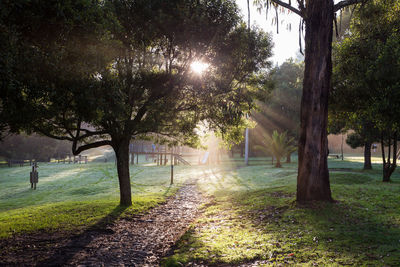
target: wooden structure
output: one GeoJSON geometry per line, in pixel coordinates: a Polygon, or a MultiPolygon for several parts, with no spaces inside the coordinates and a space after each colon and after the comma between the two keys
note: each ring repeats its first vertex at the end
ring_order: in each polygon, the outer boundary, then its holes
{"type": "MultiPolygon", "coordinates": [[[[88,162],[88,158],[89,157],[80,155],[71,157],[70,155],[67,156],[69,157],[53,159],[58,163],[69,163],[87,164],[88,162]]],[[[34,159],[29,160],[11,159],[7,159],[5,163],[0,163],[0,167],[5,166],[9,167],[13,167],[17,166],[22,167],[26,165],[31,166],[37,161],[34,159]]]]}
{"type": "Polygon", "coordinates": [[[68,159],[58,160],[58,163],[62,162],[64,163],[68,162],[69,164],[74,163],[74,164],[76,163],[80,164],[82,163],[86,164],[88,163],[88,159],[87,156],[83,156],[81,155],[70,157],[72,156],[68,155],[68,159]]]}
{"type": "Polygon", "coordinates": [[[146,155],[146,161],[151,160],[159,166],[166,165],[172,162],[171,166],[172,165],[180,165],[178,164],[190,165],[190,163],[182,157],[198,156],[198,154],[188,153],[184,153],[184,149],[181,147],[169,147],[166,145],[161,145],[142,142],[138,142],[134,143],[130,143],[129,152],[131,156],[130,159],[131,164],[135,164],[135,158],[137,165],[139,160],[139,155],[146,155]]]}

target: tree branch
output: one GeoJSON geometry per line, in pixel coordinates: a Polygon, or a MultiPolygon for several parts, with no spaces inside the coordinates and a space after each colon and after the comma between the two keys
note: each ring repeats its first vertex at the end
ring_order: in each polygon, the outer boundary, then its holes
{"type": "Polygon", "coordinates": [[[108,145],[112,146],[112,144],[110,140],[102,140],[104,141],[99,141],[97,142],[84,145],[81,146],[77,148],[76,150],[74,146],[72,151],[74,155],[78,155],[79,154],[83,151],[90,149],[99,147],[103,146],[108,145]]]}
{"type": "Polygon", "coordinates": [[[65,136],[60,136],[54,135],[49,132],[45,131],[42,129],[36,128],[38,127],[33,127],[34,130],[39,133],[48,137],[53,138],[51,139],[62,140],[73,141],[73,139],[69,137],[65,136]]]}
{"type": "Polygon", "coordinates": [[[288,9],[301,17],[304,17],[303,13],[298,9],[294,7],[289,4],[279,0],[271,0],[271,2],[273,2],[283,7],[288,9]]]}
{"type": "Polygon", "coordinates": [[[299,6],[300,11],[304,14],[305,6],[304,5],[304,1],[302,0],[297,0],[297,2],[299,6]]]}
{"type": "Polygon", "coordinates": [[[129,128],[132,129],[140,122],[148,110],[148,107],[150,103],[158,100],[168,95],[168,94],[167,90],[164,91],[166,92],[155,95],[154,94],[150,96],[148,100],[144,103],[138,111],[134,119],[129,122],[129,128]]]}
{"type": "Polygon", "coordinates": [[[360,3],[368,1],[369,0],[343,0],[334,5],[334,12],[336,12],[341,9],[347,6],[360,3]]]}
{"type": "Polygon", "coordinates": [[[107,131],[109,130],[105,130],[94,132],[84,129],[80,129],[80,131],[85,131],[86,133],[82,135],[74,137],[76,138],[74,139],[80,140],[85,139],[85,138],[97,135],[102,135],[110,133],[107,131]]]}

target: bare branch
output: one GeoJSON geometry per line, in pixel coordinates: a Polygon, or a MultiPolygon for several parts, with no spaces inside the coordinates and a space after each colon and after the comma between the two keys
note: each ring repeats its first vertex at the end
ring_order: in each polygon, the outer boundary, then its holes
{"type": "Polygon", "coordinates": [[[34,131],[35,131],[41,134],[54,139],[59,140],[63,140],[72,141],[74,140],[70,137],[63,135],[64,136],[59,136],[52,134],[49,132],[45,131],[42,129],[35,127],[33,127],[34,131]]]}
{"type": "Polygon", "coordinates": [[[355,4],[362,3],[367,1],[369,0],[343,0],[334,5],[334,12],[336,12],[341,9],[347,6],[355,4]]]}
{"type": "Polygon", "coordinates": [[[304,14],[305,6],[304,5],[304,1],[302,0],[297,0],[297,2],[299,6],[300,11],[304,14]]]}
{"type": "Polygon", "coordinates": [[[112,146],[112,142],[109,140],[104,140],[100,141],[84,145],[78,147],[78,149],[77,150],[74,146],[72,151],[74,155],[77,155],[86,150],[99,147],[108,145],[112,146]]]}
{"type": "Polygon", "coordinates": [[[298,15],[302,17],[304,17],[303,13],[298,9],[294,7],[289,4],[279,0],[271,0],[271,2],[273,2],[283,7],[288,9],[298,15]]]}

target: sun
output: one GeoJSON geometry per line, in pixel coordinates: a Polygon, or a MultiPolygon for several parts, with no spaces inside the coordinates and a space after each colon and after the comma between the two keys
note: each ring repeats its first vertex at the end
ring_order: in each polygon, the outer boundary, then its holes
{"type": "Polygon", "coordinates": [[[192,71],[197,74],[200,75],[206,70],[208,69],[209,65],[210,64],[200,61],[195,61],[191,63],[191,67],[190,65],[192,71]]]}

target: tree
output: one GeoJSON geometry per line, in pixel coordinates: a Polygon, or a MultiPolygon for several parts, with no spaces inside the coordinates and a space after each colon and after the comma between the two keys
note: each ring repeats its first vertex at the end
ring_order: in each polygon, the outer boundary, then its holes
{"type": "MultiPolygon", "coordinates": [[[[268,105],[261,113],[266,118],[272,123],[266,128],[275,129],[280,132],[286,131],[287,135],[292,137],[298,141],[300,124],[300,107],[302,87],[304,67],[304,64],[300,63],[296,63],[291,59],[288,60],[272,70],[272,78],[275,85],[272,98],[268,105]]],[[[287,164],[291,162],[291,151],[287,152],[286,159],[287,164]]]]}
{"type": "Polygon", "coordinates": [[[310,0],[306,1],[302,0],[297,1],[297,9],[290,1],[286,2],[279,0],[257,0],[254,2],[262,8],[264,3],[267,8],[275,8],[277,15],[279,6],[288,9],[302,18],[302,22],[300,28],[305,24],[305,67],[303,85],[303,92],[301,104],[301,124],[298,154],[299,160],[297,186],[297,202],[313,200],[332,201],[327,163],[327,134],[328,96],[331,85],[331,77],[332,67],[331,56],[332,44],[333,24],[335,13],[346,6],[361,2],[361,0],[344,0],[334,4],[334,0],[310,0]]]}
{"type": "Polygon", "coordinates": [[[346,141],[346,143],[354,149],[358,147],[364,147],[364,165],[363,169],[366,170],[372,169],[371,158],[371,147],[373,143],[379,141],[379,132],[374,126],[373,122],[369,120],[358,120],[352,123],[352,128],[356,131],[348,135],[346,141]]]}
{"type": "Polygon", "coordinates": [[[342,111],[351,111],[352,117],[356,119],[356,132],[366,136],[370,140],[380,140],[382,148],[383,174],[383,181],[387,182],[395,169],[398,156],[397,145],[400,122],[396,111],[400,106],[399,82],[400,78],[399,72],[400,68],[400,36],[399,32],[400,22],[398,11],[399,2],[395,0],[370,1],[363,9],[357,12],[351,28],[351,35],[335,48],[335,66],[334,73],[337,78],[334,82],[335,86],[332,92],[333,99],[338,99],[342,111]],[[387,146],[387,155],[384,151],[387,146]],[[342,101],[347,99],[351,101],[342,101]]]}
{"type": "MultiPolygon", "coordinates": [[[[244,84],[250,84],[256,72],[269,66],[268,58],[271,54],[271,40],[265,33],[255,30],[248,31],[237,14],[238,10],[233,1],[193,1],[185,0],[163,1],[159,0],[82,2],[86,4],[88,14],[83,14],[83,21],[74,21],[75,16],[65,18],[69,32],[60,34],[61,41],[48,44],[37,43],[35,47],[39,52],[39,60],[43,62],[37,72],[24,79],[23,100],[26,107],[41,116],[32,116],[27,124],[30,130],[58,139],[73,141],[72,150],[75,155],[92,148],[109,145],[116,153],[121,205],[131,205],[131,192],[129,170],[129,143],[132,138],[150,135],[194,146],[198,141],[196,127],[201,122],[209,129],[231,136],[243,123],[243,112],[248,112],[254,107],[253,98],[259,89],[244,84]],[[209,67],[200,75],[190,68],[193,62],[209,67]],[[83,36],[83,40],[74,38],[76,31],[83,36]],[[95,29],[86,33],[85,24],[95,29]]],[[[69,14],[79,13],[83,8],[67,2],[69,14]]],[[[44,7],[59,8],[45,2],[44,7]]],[[[13,103],[14,99],[11,94],[9,104],[13,103]]]]}
{"type": "Polygon", "coordinates": [[[276,159],[276,162],[275,167],[280,168],[282,167],[281,162],[281,158],[288,154],[289,153],[293,153],[296,149],[296,148],[293,144],[294,138],[288,138],[287,133],[287,132],[278,133],[278,131],[274,130],[271,136],[264,133],[264,137],[263,146],[256,146],[256,149],[265,150],[266,152],[270,152],[276,159]]]}
{"type": "Polygon", "coordinates": [[[341,79],[344,77],[339,75],[335,70],[333,74],[334,85],[334,89],[331,91],[329,105],[328,128],[328,132],[332,134],[344,134],[351,130],[355,131],[347,136],[346,143],[354,149],[358,147],[364,147],[364,165],[363,169],[366,170],[372,169],[371,158],[371,147],[373,143],[379,141],[380,137],[379,131],[374,127],[374,123],[367,117],[357,113],[353,99],[349,98],[345,95],[341,95],[339,90],[335,84],[335,79],[341,79]]]}

